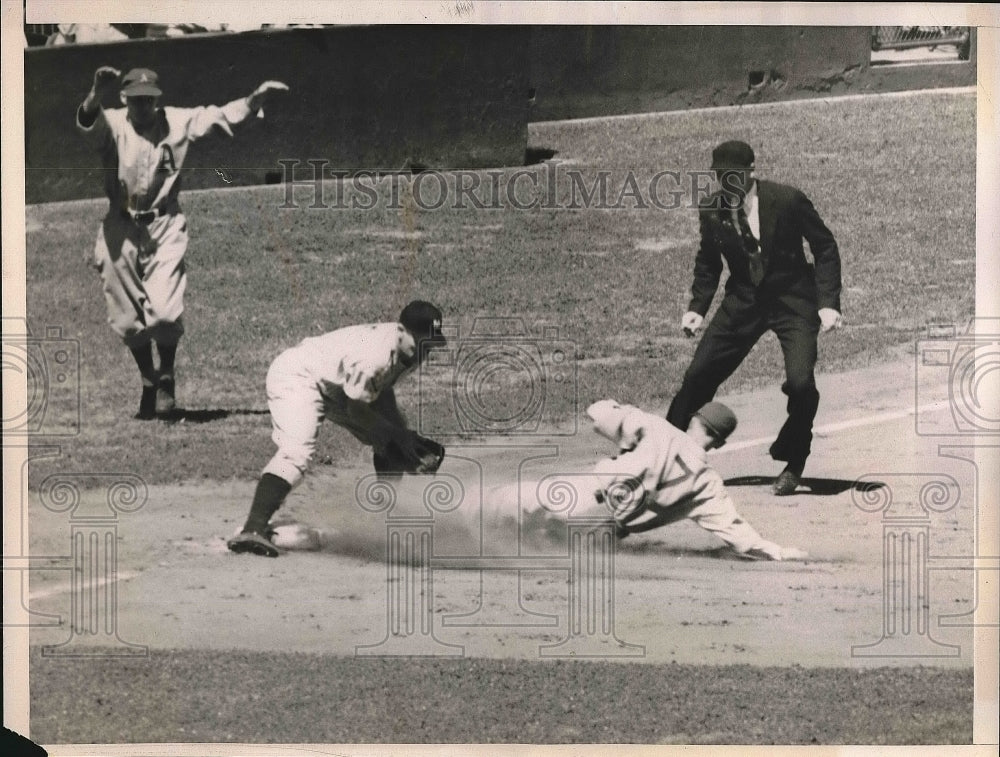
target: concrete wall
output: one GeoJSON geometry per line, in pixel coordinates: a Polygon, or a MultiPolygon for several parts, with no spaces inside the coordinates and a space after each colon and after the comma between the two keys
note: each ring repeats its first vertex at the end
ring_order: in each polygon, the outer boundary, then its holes
{"type": "Polygon", "coordinates": [[[102,185],[97,157],[73,129],[75,109],[89,89],[94,69],[105,63],[123,69],[141,65],[157,69],[165,91],[164,105],[220,103],[249,93],[263,79],[282,79],[293,89],[264,120],[246,124],[234,139],[208,138],[191,149],[184,181],[186,187],[218,187],[281,180],[280,159],[299,159],[305,177],[312,174],[307,159],[329,160],[328,170],[403,170],[420,166],[440,169],[519,165],[525,161],[528,121],[680,109],[864,92],[975,84],[975,36],[971,62],[933,66],[871,67],[869,27],[729,27],[447,26],[432,25],[299,29],[25,50],[28,203],[100,196],[102,185]]]}
{"type": "Polygon", "coordinates": [[[239,35],[203,35],[158,41],[140,40],[100,45],[83,45],[25,50],[26,186],[28,203],[101,196],[103,186],[97,156],[74,130],[75,110],[91,86],[94,69],[107,63],[123,70],[140,65],[155,69],[161,77],[163,104],[183,106],[225,102],[250,93],[264,79],[280,79],[293,89],[263,120],[245,124],[232,141],[223,135],[205,138],[189,152],[184,187],[215,187],[262,183],[280,176],[280,158],[327,159],[331,169],[471,168],[523,164],[527,140],[529,32],[526,27],[425,26],[413,27],[348,27],[253,32],[239,35]]]}
{"type": "Polygon", "coordinates": [[[976,81],[975,54],[972,62],[960,65],[918,66],[908,73],[870,68],[870,27],[681,26],[599,27],[533,27],[531,39],[533,102],[530,120],[539,121],[636,112],[647,112],[804,98],[852,92],[885,91],[916,87],[973,85],[976,81]]]}

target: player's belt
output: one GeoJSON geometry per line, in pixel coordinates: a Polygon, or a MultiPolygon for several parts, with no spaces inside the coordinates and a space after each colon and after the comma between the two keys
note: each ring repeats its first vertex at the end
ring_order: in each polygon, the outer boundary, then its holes
{"type": "Polygon", "coordinates": [[[170,212],[159,208],[155,208],[144,211],[132,211],[125,209],[122,210],[123,215],[127,216],[139,224],[148,225],[158,218],[163,216],[170,215],[170,212]]]}

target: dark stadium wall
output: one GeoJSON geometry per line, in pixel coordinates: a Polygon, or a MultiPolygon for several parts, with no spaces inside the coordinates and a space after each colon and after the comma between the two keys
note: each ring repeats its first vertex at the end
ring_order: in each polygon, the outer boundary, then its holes
{"type": "Polygon", "coordinates": [[[308,160],[327,161],[326,170],[406,170],[414,167],[467,168],[524,164],[527,137],[529,74],[529,30],[525,27],[424,26],[308,28],[231,34],[194,35],[177,38],[25,50],[26,202],[33,203],[101,196],[103,187],[97,154],[74,129],[75,109],[89,90],[95,68],[107,64],[123,70],[138,66],[153,68],[160,75],[164,105],[220,104],[250,93],[261,81],[277,78],[292,88],[262,119],[242,124],[235,139],[215,135],[198,142],[188,155],[183,187],[218,188],[282,180],[282,160],[300,160],[300,179],[314,174],[308,160]]]}
{"type": "Polygon", "coordinates": [[[286,29],[25,50],[26,200],[32,203],[100,196],[102,185],[97,155],[74,130],[74,111],[90,87],[93,71],[101,65],[153,67],[161,76],[166,105],[220,104],[246,94],[266,78],[284,80],[293,90],[262,119],[243,124],[236,139],[208,138],[194,147],[186,164],[185,187],[212,188],[282,181],[284,161],[298,161],[297,179],[313,178],[316,170],[307,161],[320,161],[329,176],[336,171],[438,169],[522,165],[527,157],[527,122],[931,87],[972,85],[976,82],[975,35],[971,62],[899,67],[869,65],[871,40],[869,27],[691,26],[452,26],[426,25],[286,29]]]}
{"type": "Polygon", "coordinates": [[[968,63],[879,68],[870,66],[871,27],[693,26],[554,26],[533,28],[531,43],[533,100],[530,120],[535,121],[745,104],[831,95],[946,86],[970,86],[976,83],[975,53],[968,63]]]}

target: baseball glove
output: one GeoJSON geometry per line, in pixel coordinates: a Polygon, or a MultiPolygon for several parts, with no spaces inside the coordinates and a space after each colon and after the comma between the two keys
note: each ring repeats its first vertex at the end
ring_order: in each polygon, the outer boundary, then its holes
{"type": "Polygon", "coordinates": [[[433,474],[438,470],[445,456],[445,448],[439,443],[408,430],[402,437],[393,441],[380,453],[375,454],[374,464],[377,472],[388,473],[433,474]]]}

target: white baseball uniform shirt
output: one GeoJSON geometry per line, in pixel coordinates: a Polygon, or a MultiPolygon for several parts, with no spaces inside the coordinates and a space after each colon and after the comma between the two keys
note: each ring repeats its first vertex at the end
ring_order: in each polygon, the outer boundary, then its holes
{"type": "Polygon", "coordinates": [[[252,114],[245,97],[222,106],[186,108],[167,107],[159,109],[151,137],[140,135],[129,122],[126,109],[99,109],[92,124],[84,126],[77,111],[77,129],[96,145],[106,172],[105,190],[112,205],[99,231],[92,264],[101,272],[110,324],[130,348],[140,346],[152,339],[166,344],[175,343],[183,332],[181,320],[186,279],[183,261],[188,242],[187,225],[179,206],[180,175],[190,144],[217,128],[232,137],[232,128],[252,114]],[[140,223],[132,220],[126,213],[154,211],[156,218],[140,223]]]}
{"type": "Polygon", "coordinates": [[[272,438],[279,449],[264,470],[285,480],[294,486],[299,483],[315,450],[316,434],[324,417],[344,427],[363,443],[382,448],[405,424],[396,405],[392,388],[396,381],[416,364],[416,344],[411,334],[399,323],[380,323],[346,327],[320,336],[307,338],[279,355],[271,365],[265,382],[273,429],[272,438]]]}
{"type": "Polygon", "coordinates": [[[154,209],[171,210],[175,208],[180,187],[179,178],[190,144],[217,128],[232,137],[232,127],[246,120],[252,114],[245,97],[221,106],[203,106],[191,108],[164,107],[159,109],[153,139],[142,136],[131,126],[125,108],[99,110],[93,125],[85,127],[77,116],[77,128],[94,141],[101,155],[103,167],[108,170],[105,190],[113,209],[144,211],[154,209]]]}
{"type": "Polygon", "coordinates": [[[594,422],[595,431],[618,444],[620,452],[617,456],[599,461],[594,470],[602,497],[609,508],[613,508],[615,521],[628,532],[644,531],[688,517],[704,528],[716,534],[740,553],[759,551],[774,557],[781,555],[780,546],[762,538],[737,512],[719,474],[708,465],[706,451],[685,433],[664,419],[628,405],[620,405],[610,399],[592,404],[587,413],[594,422]]]}

